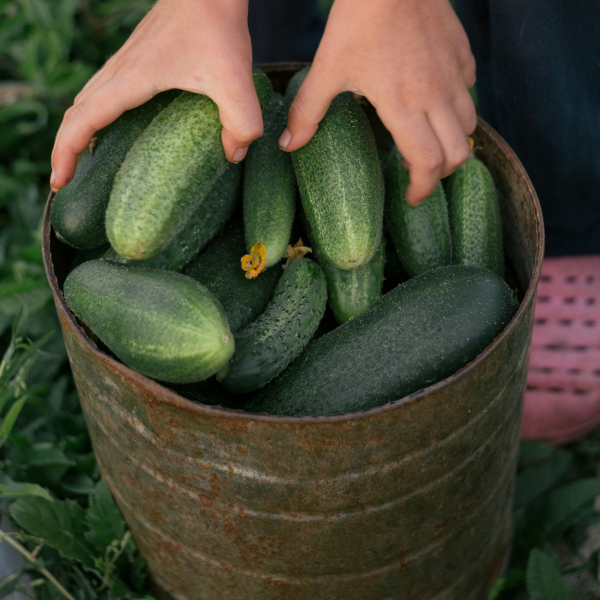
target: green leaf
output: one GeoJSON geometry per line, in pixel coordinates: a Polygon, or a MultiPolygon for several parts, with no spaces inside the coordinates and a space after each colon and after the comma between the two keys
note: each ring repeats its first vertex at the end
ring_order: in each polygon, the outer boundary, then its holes
{"type": "Polygon", "coordinates": [[[0,283],[0,333],[5,329],[8,324],[19,312],[24,304],[30,313],[36,312],[42,308],[51,298],[51,292],[46,280],[32,280],[28,279],[23,281],[9,281],[0,283]]]}
{"type": "Polygon", "coordinates": [[[571,453],[563,452],[558,452],[545,460],[536,463],[520,472],[517,477],[514,504],[515,510],[529,503],[557,485],[558,482],[566,475],[573,465],[573,458],[571,453]]]}
{"type": "Polygon", "coordinates": [[[517,588],[521,588],[525,581],[525,570],[518,568],[514,568],[509,570],[504,577],[496,579],[489,593],[488,600],[497,600],[502,597],[506,597],[507,592],[514,592],[517,588]]]}
{"type": "Polygon", "coordinates": [[[13,404],[0,424],[0,448],[2,447],[8,438],[23,407],[29,397],[26,395],[20,398],[13,404]]]}
{"type": "Polygon", "coordinates": [[[527,588],[529,596],[529,600],[573,600],[573,599],[563,580],[561,573],[554,563],[550,556],[535,547],[530,554],[527,565],[527,588]]]}
{"type": "Polygon", "coordinates": [[[56,548],[66,557],[80,561],[84,566],[93,567],[93,557],[85,539],[87,528],[85,521],[85,511],[79,504],[70,500],[64,501],[50,500],[40,497],[22,497],[10,506],[10,513],[20,526],[27,530],[34,536],[44,539],[52,546],[56,548]]]}
{"type": "Polygon", "coordinates": [[[543,529],[550,538],[557,539],[568,527],[572,525],[582,516],[587,514],[587,510],[595,498],[600,492],[600,480],[595,478],[587,478],[571,483],[555,490],[549,495],[546,509],[543,529]]]}
{"type": "Polygon", "coordinates": [[[11,484],[0,484],[0,498],[6,499],[9,498],[16,498],[24,496],[36,496],[45,498],[52,501],[52,499],[48,492],[42,487],[33,483],[19,483],[11,481],[11,484]]]}
{"type": "Polygon", "coordinates": [[[75,472],[75,473],[67,475],[62,482],[61,481],[63,489],[73,494],[84,495],[89,495],[92,491],[94,486],[94,482],[85,472],[75,472]]]}
{"type": "Polygon", "coordinates": [[[34,354],[51,338],[54,332],[49,332],[39,340],[26,346],[14,345],[18,349],[24,348],[24,351],[14,357],[14,355],[10,355],[9,359],[4,358],[0,367],[0,391],[3,390],[9,380],[24,366],[26,362],[33,358],[34,354]]]}
{"type": "Polygon", "coordinates": [[[21,578],[24,574],[24,570],[18,570],[8,575],[0,580],[0,598],[3,598],[15,591],[17,586],[18,586],[21,578]]]}
{"type": "Polygon", "coordinates": [[[104,480],[100,480],[89,498],[89,507],[87,511],[87,521],[93,534],[90,541],[94,543],[95,548],[104,552],[105,548],[115,540],[120,541],[125,534],[125,524],[117,506],[114,501],[108,485],[104,480]]]}
{"type": "Polygon", "coordinates": [[[533,440],[520,442],[519,449],[519,463],[526,463],[542,459],[547,458],[555,451],[556,447],[551,444],[545,442],[533,440]]]}

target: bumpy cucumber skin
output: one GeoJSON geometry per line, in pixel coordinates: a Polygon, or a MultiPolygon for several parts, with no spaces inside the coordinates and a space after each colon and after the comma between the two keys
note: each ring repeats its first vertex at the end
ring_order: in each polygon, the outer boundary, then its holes
{"type": "Polygon", "coordinates": [[[268,110],[264,119],[264,134],[250,145],[246,159],[243,199],[246,247],[248,253],[259,240],[264,244],[266,251],[266,264],[267,268],[279,262],[284,255],[289,242],[295,210],[296,180],[290,155],[279,148],[278,140],[287,123],[287,112],[283,96],[274,93],[268,110]]]}
{"type": "MultiPolygon", "coordinates": [[[[381,241],[384,198],[384,183],[373,133],[366,117],[352,93],[348,92],[336,96],[313,138],[303,147],[292,153],[293,162],[304,210],[314,232],[315,241],[328,260],[340,269],[352,269],[364,265],[373,257],[381,241]]],[[[291,80],[286,91],[286,104],[290,105],[309,69],[305,69],[296,74],[291,80]]]]}
{"type": "Polygon", "coordinates": [[[64,284],[64,297],[71,310],[126,364],[138,372],[158,380],[175,383],[189,383],[207,378],[223,367],[234,353],[234,338],[228,326],[225,311],[213,294],[193,280],[180,274],[115,264],[102,260],[94,260],[82,264],[69,274],[64,284]]]}
{"type": "Polygon", "coordinates": [[[231,330],[234,334],[254,321],[265,309],[272,297],[282,272],[281,265],[267,270],[254,279],[246,279],[240,261],[245,252],[243,224],[240,219],[228,224],[223,231],[207,249],[198,256],[196,260],[189,264],[183,272],[209,289],[221,302],[227,315],[231,330]]]}
{"type": "Polygon", "coordinates": [[[387,230],[406,272],[412,277],[436,268],[452,264],[452,246],[447,203],[442,185],[439,181],[433,193],[417,207],[411,207],[406,202],[406,191],[410,182],[409,172],[402,167],[402,158],[395,145],[390,155],[385,173],[386,193],[385,215],[387,230]]]}
{"type": "Polygon", "coordinates": [[[75,176],[67,186],[58,191],[52,202],[51,211],[51,222],[59,239],[70,246],[81,249],[92,249],[108,243],[105,226],[105,215],[114,178],[127,153],[137,138],[159,112],[182,92],[178,90],[170,90],[157,95],[143,105],[126,112],[114,122],[96,133],[93,150],[87,149],[79,155],[75,176]]]}
{"type": "Polygon", "coordinates": [[[433,270],[414,278],[392,290],[359,316],[312,343],[281,375],[257,394],[244,409],[249,411],[291,416],[316,416],[354,412],[378,406],[403,397],[445,379],[470,362],[488,346],[510,321],[518,307],[509,287],[495,273],[475,267],[453,265],[433,270]]]}
{"type": "Polygon", "coordinates": [[[179,235],[171,242],[167,248],[155,256],[142,261],[134,261],[120,256],[114,249],[110,248],[105,255],[103,259],[122,264],[129,264],[146,268],[166,270],[179,272],[201,252],[219,232],[225,223],[231,216],[240,198],[243,170],[243,164],[230,164],[213,189],[179,235]]]}
{"type": "Polygon", "coordinates": [[[348,270],[340,269],[334,265],[320,252],[317,244],[313,242],[312,230],[305,214],[301,211],[302,221],[307,232],[314,255],[322,269],[327,283],[328,297],[328,303],[339,325],[359,315],[380,297],[384,278],[385,252],[385,238],[383,235],[380,244],[373,258],[366,264],[356,269],[348,270]]]}
{"type": "Polygon", "coordinates": [[[366,310],[373,303],[380,298],[383,282],[385,258],[384,239],[382,239],[376,253],[370,261],[357,269],[345,270],[338,268],[325,259],[318,261],[325,275],[328,291],[328,303],[333,312],[337,322],[341,324],[356,317],[366,310]]]}
{"type": "Polygon", "coordinates": [[[495,186],[489,170],[478,158],[471,157],[456,170],[448,182],[448,198],[453,246],[453,260],[455,264],[479,266],[490,270],[504,277],[504,261],[501,216],[495,186]]]}
{"type": "MultiPolygon", "coordinates": [[[[221,140],[222,129],[216,104],[206,96],[185,91],[154,119],[152,123],[140,136],[128,154],[115,179],[106,215],[106,230],[111,246],[123,257],[135,260],[146,260],[164,250],[183,228],[213,188],[228,164],[223,151],[221,140]]],[[[261,108],[265,110],[269,103],[272,87],[267,77],[262,71],[254,69],[253,74],[261,108]]]]}
{"type": "Polygon", "coordinates": [[[236,335],[236,350],[227,368],[225,378],[217,373],[217,380],[230,391],[241,393],[249,393],[261,388],[278,375],[301,353],[317,329],[325,311],[327,296],[326,282],[321,268],[314,261],[304,258],[293,262],[287,267],[278,284],[273,298],[263,313],[252,323],[236,335]]]}

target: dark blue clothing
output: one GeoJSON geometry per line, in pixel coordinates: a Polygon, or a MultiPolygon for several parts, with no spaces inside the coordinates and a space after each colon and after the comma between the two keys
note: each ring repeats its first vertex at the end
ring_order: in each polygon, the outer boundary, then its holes
{"type": "Polygon", "coordinates": [[[275,62],[297,62],[312,61],[325,27],[325,17],[314,0],[249,0],[249,28],[252,41],[253,55],[253,60],[255,64],[275,62]]]}
{"type": "Polygon", "coordinates": [[[524,165],[540,198],[547,232],[546,255],[580,254],[600,254],[600,3],[592,0],[577,0],[570,2],[539,0],[457,0],[457,10],[468,35],[477,64],[477,88],[482,116],[507,140],[524,165]]]}

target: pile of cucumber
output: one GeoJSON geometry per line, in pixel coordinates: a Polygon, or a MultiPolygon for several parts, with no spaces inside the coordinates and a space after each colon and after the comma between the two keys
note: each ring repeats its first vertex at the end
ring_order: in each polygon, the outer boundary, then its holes
{"type": "Polygon", "coordinates": [[[77,249],[62,292],[71,310],[115,356],[137,371],[174,387],[179,393],[204,403],[276,415],[313,416],[354,412],[396,400],[448,377],[474,359],[506,327],[519,305],[505,281],[500,214],[494,183],[488,169],[473,155],[417,209],[404,202],[410,177],[395,146],[389,155],[377,148],[368,120],[352,93],[337,95],[311,142],[290,155],[278,149],[277,140],[286,123],[288,108],[308,70],[300,71],[290,80],[285,97],[275,93],[265,73],[255,68],[253,76],[264,118],[264,134],[250,146],[245,163],[231,166],[223,154],[218,107],[206,96],[174,90],[160,94],[98,133],[87,150],[80,155],[74,181],[55,195],[50,214],[57,239],[77,249]],[[382,296],[385,278],[389,291],[382,296]]]}

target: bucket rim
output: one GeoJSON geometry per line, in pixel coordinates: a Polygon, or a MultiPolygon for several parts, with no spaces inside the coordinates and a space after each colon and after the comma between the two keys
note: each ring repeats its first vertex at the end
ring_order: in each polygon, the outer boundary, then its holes
{"type": "MultiPolygon", "coordinates": [[[[60,317],[67,321],[79,340],[94,357],[122,378],[134,381],[136,385],[144,388],[154,396],[158,402],[169,404],[185,411],[211,417],[249,421],[267,422],[277,424],[298,424],[346,422],[378,417],[409,404],[415,403],[429,396],[432,391],[440,391],[468,373],[491,354],[508,337],[534,301],[543,259],[545,235],[540,203],[532,184],[521,162],[505,140],[479,116],[477,128],[494,141],[509,160],[523,184],[533,204],[536,233],[536,248],[534,266],[527,290],[517,311],[510,322],[491,344],[472,361],[450,376],[432,385],[404,397],[373,408],[365,409],[357,412],[319,416],[282,416],[263,413],[250,413],[240,409],[231,409],[219,406],[205,405],[185,398],[157,381],[138,373],[123,363],[101,351],[87,335],[66,303],[55,274],[50,247],[51,233],[50,210],[55,193],[51,191],[47,200],[43,218],[42,235],[42,252],[45,271],[60,317]]],[[[307,63],[279,63],[264,66],[266,72],[294,70],[304,67],[307,63]]]]}

